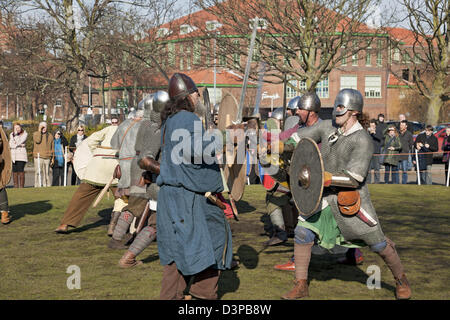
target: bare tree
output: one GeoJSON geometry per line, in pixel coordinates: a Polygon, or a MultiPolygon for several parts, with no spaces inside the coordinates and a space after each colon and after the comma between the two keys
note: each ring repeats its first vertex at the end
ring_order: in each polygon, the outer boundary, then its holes
{"type": "MultiPolygon", "coordinates": [[[[2,12],[10,12],[15,14],[16,19],[11,24],[10,30],[16,34],[19,29],[22,34],[21,40],[23,44],[30,44],[21,49],[36,60],[52,71],[47,73],[28,73],[29,77],[39,79],[49,86],[62,89],[69,95],[72,106],[68,126],[69,130],[77,125],[84,85],[88,82],[88,77],[94,75],[104,77],[111,76],[109,64],[115,57],[121,55],[120,51],[116,51],[116,43],[132,43],[135,35],[135,30],[129,30],[117,29],[126,21],[140,21],[144,19],[157,25],[166,11],[172,10],[171,1],[149,0],[22,0],[15,1],[6,0],[0,0],[2,12]],[[36,48],[31,45],[36,37],[42,39],[36,48]]],[[[8,44],[12,47],[16,47],[20,44],[16,41],[8,44]]],[[[18,37],[9,37],[10,40],[18,37]]]]}
{"type": "Polygon", "coordinates": [[[432,125],[437,125],[441,114],[442,121],[448,121],[449,117],[450,79],[450,46],[449,42],[450,34],[449,28],[450,22],[450,0],[400,0],[406,15],[405,19],[411,32],[403,36],[392,37],[392,46],[398,58],[393,60],[392,71],[398,78],[402,78],[401,73],[404,69],[399,66],[407,66],[411,79],[404,82],[428,101],[426,111],[426,122],[432,125]]]}
{"type": "MultiPolygon", "coordinates": [[[[338,67],[343,60],[354,56],[370,47],[375,39],[385,39],[386,33],[379,27],[375,27],[372,20],[375,10],[381,5],[379,0],[298,0],[294,1],[278,0],[259,0],[249,1],[229,0],[224,2],[217,0],[196,0],[196,4],[217,18],[221,26],[220,35],[216,31],[206,32],[208,36],[216,39],[219,50],[219,55],[226,58],[226,64],[242,73],[246,65],[239,62],[242,56],[246,58],[249,39],[253,25],[253,21],[258,21],[259,25],[256,49],[252,57],[254,61],[264,61],[268,66],[265,81],[275,83],[283,83],[285,75],[290,79],[296,79],[305,82],[304,92],[315,88],[320,81],[334,68],[338,67]]],[[[257,79],[257,68],[253,68],[252,79],[257,79]]],[[[191,23],[195,24],[195,17],[191,23]]]]}

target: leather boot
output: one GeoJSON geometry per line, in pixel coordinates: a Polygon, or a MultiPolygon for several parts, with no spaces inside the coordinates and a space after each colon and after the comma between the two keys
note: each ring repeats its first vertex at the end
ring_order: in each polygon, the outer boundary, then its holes
{"type": "Polygon", "coordinates": [[[403,300],[410,299],[411,295],[411,289],[408,281],[405,274],[404,273],[400,279],[396,279],[396,299],[403,300]]]}
{"type": "Polygon", "coordinates": [[[142,261],[137,261],[135,260],[136,256],[132,253],[133,252],[127,251],[122,257],[119,261],[119,266],[123,268],[128,268],[133,267],[139,265],[143,263],[142,261]]]}
{"type": "Polygon", "coordinates": [[[117,240],[113,238],[111,238],[108,244],[108,247],[112,249],[118,249],[120,250],[129,248],[129,244],[128,244],[133,237],[133,235],[128,233],[120,240],[117,240]]]}
{"type": "Polygon", "coordinates": [[[1,220],[2,224],[7,224],[11,222],[10,218],[9,213],[8,211],[1,211],[1,220]]]}
{"type": "Polygon", "coordinates": [[[18,174],[19,188],[24,188],[25,180],[25,172],[19,172],[18,174]]]}
{"type": "Polygon", "coordinates": [[[291,300],[299,299],[305,297],[309,296],[308,286],[307,281],[306,279],[302,279],[298,280],[294,280],[294,288],[289,291],[289,292],[282,296],[282,299],[291,300]]]}
{"type": "Polygon", "coordinates": [[[18,188],[19,187],[18,172],[13,172],[13,182],[14,188],[18,188]]]}
{"type": "Polygon", "coordinates": [[[114,229],[120,216],[120,212],[113,211],[111,215],[110,225],[109,223],[107,234],[111,237],[113,235],[114,231],[114,229]]]}

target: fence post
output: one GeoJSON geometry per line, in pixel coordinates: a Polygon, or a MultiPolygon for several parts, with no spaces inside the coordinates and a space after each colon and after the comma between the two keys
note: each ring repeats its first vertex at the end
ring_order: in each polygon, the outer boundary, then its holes
{"type": "Polygon", "coordinates": [[[421,185],[420,176],[419,164],[418,155],[418,151],[419,150],[415,149],[416,165],[417,177],[418,185],[421,185]]]}
{"type": "Polygon", "coordinates": [[[64,155],[64,186],[67,186],[67,156],[68,152],[67,154],[67,148],[69,147],[65,146],[64,155]]]}
{"type": "MultiPolygon", "coordinates": [[[[447,172],[447,177],[446,186],[449,187],[450,173],[450,167],[449,165],[449,170],[447,172]]],[[[445,163],[444,165],[444,173],[445,171],[445,163]]],[[[450,159],[449,160],[450,162],[450,159]]]]}
{"type": "Polygon", "coordinates": [[[40,155],[38,152],[37,156],[38,168],[38,175],[39,183],[39,187],[42,187],[41,177],[40,164],[40,155]]]}

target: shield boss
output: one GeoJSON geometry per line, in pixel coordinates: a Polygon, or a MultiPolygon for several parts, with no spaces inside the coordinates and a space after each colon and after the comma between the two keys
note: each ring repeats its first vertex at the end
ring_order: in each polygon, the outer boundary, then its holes
{"type": "Polygon", "coordinates": [[[323,176],[324,170],[322,158],[320,151],[316,143],[312,140],[308,138],[302,138],[297,145],[297,146],[293,153],[290,168],[290,189],[297,208],[302,216],[309,217],[317,211],[321,202],[323,190],[323,176]]]}

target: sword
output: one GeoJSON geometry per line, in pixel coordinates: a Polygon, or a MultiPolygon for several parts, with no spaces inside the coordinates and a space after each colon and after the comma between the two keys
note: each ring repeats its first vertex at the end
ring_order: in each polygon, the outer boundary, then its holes
{"type": "Polygon", "coordinates": [[[255,116],[259,113],[259,109],[261,101],[262,95],[262,89],[263,81],[265,73],[266,67],[266,63],[263,61],[261,61],[259,67],[258,86],[257,90],[255,106],[253,114],[253,116],[255,116]]]}
{"type": "Polygon", "coordinates": [[[242,122],[242,111],[243,111],[245,95],[250,71],[253,53],[254,46],[257,32],[259,18],[256,17],[255,19],[252,33],[251,38],[249,50],[244,77],[242,89],[240,99],[239,107],[238,111],[237,116],[234,123],[238,124],[242,122]]]}
{"type": "Polygon", "coordinates": [[[147,202],[140,220],[138,226],[136,230],[136,234],[137,234],[143,229],[145,221],[147,221],[148,218],[150,213],[150,208],[149,201],[147,201],[147,202]]]}
{"type": "Polygon", "coordinates": [[[100,201],[104,196],[110,187],[112,183],[115,178],[113,176],[110,180],[104,187],[100,193],[97,197],[92,207],[95,208],[98,204],[100,201]]]}

